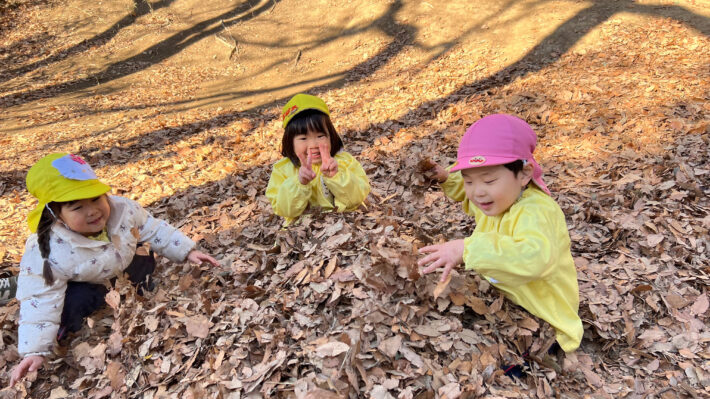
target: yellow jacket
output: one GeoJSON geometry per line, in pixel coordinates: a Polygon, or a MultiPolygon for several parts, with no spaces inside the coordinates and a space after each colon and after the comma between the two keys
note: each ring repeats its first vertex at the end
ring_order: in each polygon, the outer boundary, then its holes
{"type": "Polygon", "coordinates": [[[555,328],[557,341],[565,352],[571,352],[578,348],[583,334],[583,326],[578,314],[579,294],[576,270],[570,249],[570,238],[563,212],[557,203],[533,184],[523,191],[522,196],[503,214],[496,216],[487,216],[466,198],[460,172],[454,172],[441,186],[447,196],[457,201],[463,201],[464,211],[475,217],[476,227],[472,235],[464,240],[465,246],[463,257],[466,270],[472,269],[483,276],[515,303],[521,306],[534,315],[546,321],[555,328]]]}
{"type": "Polygon", "coordinates": [[[321,207],[327,210],[335,210],[339,212],[356,209],[363,202],[370,191],[369,181],[360,163],[350,154],[344,151],[340,151],[334,157],[338,165],[338,172],[331,178],[323,176],[320,171],[320,164],[314,164],[312,167],[317,176],[309,183],[303,186],[298,179],[298,169],[288,158],[284,158],[275,163],[266,191],[266,196],[270,200],[274,213],[285,218],[285,225],[291,224],[297,217],[301,215],[308,205],[321,207]]]}

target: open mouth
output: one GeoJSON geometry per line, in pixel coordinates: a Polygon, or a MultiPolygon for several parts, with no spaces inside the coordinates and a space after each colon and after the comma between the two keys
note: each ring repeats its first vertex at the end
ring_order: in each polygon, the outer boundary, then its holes
{"type": "Polygon", "coordinates": [[[494,203],[492,202],[482,202],[484,203],[479,203],[479,207],[483,209],[488,209],[492,207],[494,203]]]}

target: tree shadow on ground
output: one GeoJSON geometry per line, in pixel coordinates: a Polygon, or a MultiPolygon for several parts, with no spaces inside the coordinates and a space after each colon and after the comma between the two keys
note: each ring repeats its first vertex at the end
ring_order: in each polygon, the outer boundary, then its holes
{"type": "MultiPolygon", "coordinates": [[[[68,82],[46,86],[40,88],[4,96],[0,98],[0,103],[8,103],[12,106],[22,105],[35,100],[55,97],[62,94],[78,91],[100,84],[124,77],[145,69],[166,59],[178,53],[203,38],[216,33],[222,29],[222,24],[208,29],[208,27],[221,21],[227,26],[250,20],[268,11],[272,7],[272,2],[263,2],[259,5],[253,6],[247,1],[224,13],[196,24],[190,28],[179,32],[157,43],[140,53],[110,65],[104,70],[87,77],[78,79],[68,82]]],[[[135,20],[130,15],[125,18],[126,22],[135,20]]],[[[168,5],[173,0],[162,0],[168,5]]],[[[110,36],[112,31],[105,31],[105,35],[110,36]]]]}
{"type": "MultiPolygon", "coordinates": [[[[402,116],[396,116],[397,120],[416,121],[410,123],[419,124],[431,119],[452,100],[506,85],[516,79],[541,70],[553,63],[584,36],[615,14],[621,12],[631,12],[676,19],[680,22],[686,22],[703,34],[710,35],[710,19],[696,14],[680,6],[649,6],[636,4],[629,0],[619,2],[599,1],[580,11],[561,25],[519,60],[507,67],[489,76],[459,88],[452,93],[434,100],[422,103],[402,116]]],[[[96,148],[85,149],[79,153],[93,159],[107,160],[106,164],[117,165],[151,157],[147,154],[134,158],[140,153],[158,150],[168,144],[195,135],[207,128],[224,127],[236,120],[244,118],[256,121],[253,114],[259,110],[272,111],[285,101],[285,97],[244,111],[234,112],[176,127],[155,130],[130,140],[128,145],[119,144],[97,152],[96,148]],[[128,152],[136,155],[130,159],[111,160],[112,151],[128,152]]],[[[382,51],[351,69],[342,77],[331,83],[314,87],[308,92],[317,94],[333,87],[341,87],[349,82],[370,76],[411,43],[416,33],[416,28],[395,21],[395,15],[402,5],[400,0],[391,5],[387,13],[371,24],[380,27],[393,39],[382,51]]],[[[157,48],[170,44],[179,47],[178,51],[199,38],[215,33],[218,28],[201,30],[218,19],[245,13],[248,9],[241,8],[195,26],[153,46],[157,48]]],[[[23,168],[0,173],[0,178],[16,185],[28,169],[23,168]]],[[[90,82],[83,80],[61,91],[66,92],[88,87],[90,82]]],[[[264,5],[252,10],[251,16],[267,11],[270,7],[264,5]]],[[[306,81],[291,85],[270,89],[274,91],[310,82],[306,81]]],[[[114,79],[124,76],[117,68],[108,70],[115,70],[114,79]]],[[[247,19],[246,15],[228,22],[232,24],[247,19]]],[[[255,94],[255,91],[229,93],[235,95],[255,94]]],[[[143,58],[143,54],[129,59],[143,58]]],[[[370,144],[376,137],[369,137],[370,144]]],[[[42,92],[44,88],[35,91],[42,92]]],[[[119,65],[129,61],[122,61],[119,65]]],[[[390,122],[395,120],[394,115],[390,122]]]]}
{"type": "Polygon", "coordinates": [[[61,61],[67,58],[81,53],[93,47],[104,45],[118,34],[122,29],[131,25],[138,19],[143,16],[158,9],[170,6],[175,0],[161,0],[155,3],[148,3],[148,0],[133,0],[134,6],[131,12],[102,32],[96,35],[55,54],[38,61],[12,69],[4,71],[0,78],[0,84],[21,75],[29,73],[41,67],[61,61]]]}

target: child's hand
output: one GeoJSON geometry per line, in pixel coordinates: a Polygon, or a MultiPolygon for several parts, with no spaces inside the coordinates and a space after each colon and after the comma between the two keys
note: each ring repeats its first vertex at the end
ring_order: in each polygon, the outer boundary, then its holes
{"type": "Polygon", "coordinates": [[[205,262],[211,263],[214,266],[219,266],[218,261],[209,255],[197,250],[192,250],[188,255],[187,259],[191,262],[195,264],[199,265],[205,262]]]}
{"type": "Polygon", "coordinates": [[[460,239],[436,245],[427,246],[420,249],[419,253],[431,253],[418,262],[418,266],[430,265],[422,270],[422,274],[427,274],[434,271],[439,268],[445,267],[440,281],[445,281],[452,269],[463,262],[464,240],[460,239]]]}
{"type": "Polygon", "coordinates": [[[338,172],[338,165],[336,160],[331,157],[329,152],[325,144],[321,143],[319,146],[319,150],[322,162],[321,165],[321,170],[324,176],[331,178],[338,172]]]}
{"type": "Polygon", "coordinates": [[[425,158],[420,161],[418,166],[420,171],[427,179],[442,183],[446,181],[449,175],[449,173],[446,169],[434,162],[429,158],[425,158]]]}
{"type": "Polygon", "coordinates": [[[298,177],[299,181],[302,185],[306,185],[316,177],[316,173],[312,169],[312,162],[311,158],[310,153],[307,155],[301,154],[297,154],[301,164],[299,171],[298,177]]]}
{"type": "Polygon", "coordinates": [[[39,369],[43,364],[45,360],[44,356],[36,355],[26,357],[12,370],[10,384],[11,388],[17,382],[23,378],[24,378],[27,372],[33,372],[39,369]]]}

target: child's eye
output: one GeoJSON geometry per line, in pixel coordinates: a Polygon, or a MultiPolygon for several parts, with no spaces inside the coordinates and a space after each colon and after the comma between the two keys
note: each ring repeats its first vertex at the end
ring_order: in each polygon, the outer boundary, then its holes
{"type": "Polygon", "coordinates": [[[498,179],[491,179],[493,180],[483,181],[485,182],[483,183],[490,184],[496,181],[498,179]]]}

